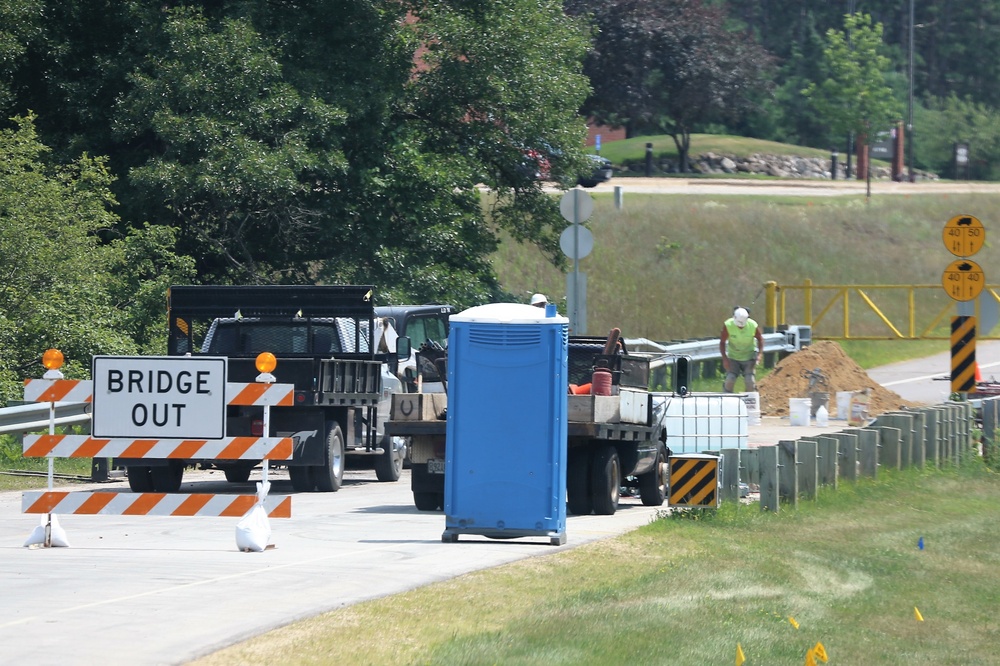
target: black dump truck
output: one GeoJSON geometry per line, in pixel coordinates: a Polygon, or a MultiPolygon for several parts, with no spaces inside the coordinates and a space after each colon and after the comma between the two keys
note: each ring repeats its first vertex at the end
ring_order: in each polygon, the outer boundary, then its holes
{"type": "MultiPolygon", "coordinates": [[[[286,463],[295,491],[336,491],[341,488],[347,455],[370,460],[380,481],[398,481],[406,452],[405,438],[386,436],[384,428],[392,393],[405,390],[396,373],[398,358],[410,357],[409,340],[397,336],[389,320],[375,316],[372,286],[172,286],[168,293],[168,355],[226,356],[228,382],[254,382],[259,374],[255,360],[261,352],[273,353],[278,362],[273,374],[278,383],[294,384],[294,406],[271,408],[269,436],[293,438],[293,458],[286,463]]],[[[135,492],[177,492],[186,467],[219,468],[230,482],[246,482],[258,461],[231,460],[119,459],[116,464],[125,467],[130,487],[135,492]]],[[[226,436],[263,436],[263,407],[226,406],[226,436]]]]}

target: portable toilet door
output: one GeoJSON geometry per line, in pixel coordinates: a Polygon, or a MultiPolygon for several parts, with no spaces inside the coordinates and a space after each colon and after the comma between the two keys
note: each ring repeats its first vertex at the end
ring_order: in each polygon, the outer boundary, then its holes
{"type": "Polygon", "coordinates": [[[493,538],[544,536],[554,545],[565,543],[566,511],[565,471],[567,455],[567,392],[568,318],[557,315],[553,305],[545,310],[530,305],[503,303],[475,307],[450,317],[445,476],[445,502],[446,526],[442,541],[457,541],[460,534],[478,534],[493,538]]]}

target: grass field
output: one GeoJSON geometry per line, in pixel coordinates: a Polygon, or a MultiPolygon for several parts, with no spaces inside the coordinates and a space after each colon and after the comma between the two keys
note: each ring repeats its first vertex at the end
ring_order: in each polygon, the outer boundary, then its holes
{"type": "Polygon", "coordinates": [[[798,510],[764,515],[754,506],[724,505],[718,512],[660,519],[620,538],[592,543],[563,553],[537,557],[323,615],[264,635],[195,662],[201,666],[247,663],[264,657],[272,664],[575,664],[666,664],[677,666],[733,663],[739,644],[749,665],[799,665],[817,642],[823,643],[831,664],[958,665],[996,664],[995,636],[1000,632],[997,525],[1000,520],[1000,478],[977,461],[969,461],[961,468],[880,472],[880,478],[823,491],[816,502],[801,503],[798,510]]]}

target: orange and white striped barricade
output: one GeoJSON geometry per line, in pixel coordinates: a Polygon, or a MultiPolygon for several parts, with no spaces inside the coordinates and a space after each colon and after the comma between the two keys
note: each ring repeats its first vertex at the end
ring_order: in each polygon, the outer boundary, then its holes
{"type": "MultiPolygon", "coordinates": [[[[22,494],[22,513],[46,514],[49,520],[34,531],[24,545],[69,545],[53,514],[142,515],[203,517],[244,517],[260,503],[269,518],[291,518],[291,496],[268,496],[267,465],[269,460],[288,460],[292,458],[293,440],[288,437],[225,437],[216,439],[102,438],[89,435],[56,435],[52,415],[48,435],[24,435],[22,454],[26,457],[48,457],[50,469],[48,491],[28,491],[22,494]],[[97,458],[110,457],[164,459],[191,459],[264,460],[264,478],[255,495],[91,492],[54,492],[52,486],[52,459],[57,458],[97,458]]],[[[294,386],[290,384],[226,382],[225,391],[226,405],[261,406],[264,412],[265,432],[267,432],[270,406],[289,406],[293,404],[294,386]]],[[[50,370],[43,379],[25,380],[25,401],[93,402],[93,382],[86,380],[67,380],[50,370]]]]}

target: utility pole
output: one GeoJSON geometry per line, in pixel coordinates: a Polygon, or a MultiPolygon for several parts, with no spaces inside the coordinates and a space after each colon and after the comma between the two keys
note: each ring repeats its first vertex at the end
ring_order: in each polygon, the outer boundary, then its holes
{"type": "Polygon", "coordinates": [[[909,182],[915,182],[915,178],[913,160],[914,138],[913,133],[913,105],[914,71],[914,0],[909,0],[909,15],[908,58],[909,89],[908,96],[908,118],[906,132],[906,142],[909,182]]]}

